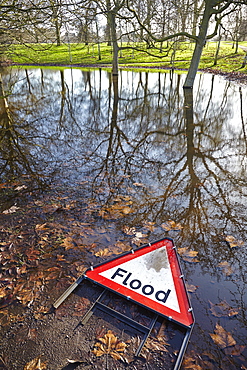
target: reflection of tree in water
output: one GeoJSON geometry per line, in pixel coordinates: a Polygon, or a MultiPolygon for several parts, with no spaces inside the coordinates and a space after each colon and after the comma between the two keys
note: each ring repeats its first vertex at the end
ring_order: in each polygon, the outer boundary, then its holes
{"type": "MultiPolygon", "coordinates": [[[[246,201],[246,180],[241,171],[241,164],[245,157],[245,133],[241,131],[237,140],[240,146],[236,146],[236,133],[225,132],[227,117],[230,113],[230,86],[227,82],[221,101],[213,102],[214,77],[212,83],[208,96],[203,90],[197,93],[195,111],[193,104],[193,91],[184,90],[183,112],[181,109],[182,101],[178,96],[179,87],[171,84],[168,94],[159,87],[158,92],[159,97],[140,79],[136,93],[130,97],[122,90],[114,95],[108,134],[107,149],[94,170],[97,174],[94,178],[94,186],[98,182],[99,187],[95,186],[95,193],[97,198],[97,190],[107,183],[109,191],[108,203],[114,202],[116,194],[122,194],[134,188],[133,183],[138,182],[143,183],[146,187],[140,187],[133,197],[135,204],[135,214],[122,222],[132,225],[143,225],[146,220],[155,222],[159,225],[170,218],[183,225],[183,231],[176,238],[179,245],[190,247],[199,252],[200,268],[221,281],[223,272],[217,267],[219,263],[226,262],[235,269],[234,276],[225,277],[235,285],[231,290],[225,289],[215,302],[221,301],[227,296],[232,307],[241,307],[237,321],[244,331],[247,325],[246,319],[245,284],[246,268],[242,265],[245,258],[245,251],[230,250],[223,241],[223,234],[234,233],[243,238],[246,228],[246,215],[243,206],[246,201]],[[171,107],[180,114],[171,120],[173,113],[171,107]],[[199,114],[198,109],[203,109],[204,114],[199,114]]],[[[198,301],[203,316],[198,319],[198,330],[195,337],[194,346],[199,353],[202,349],[202,340],[207,351],[211,349],[215,363],[223,364],[226,359],[223,353],[215,353],[215,347],[204,326],[204,322],[212,323],[212,328],[206,328],[213,333],[214,328],[210,307],[204,298],[198,301]]],[[[186,266],[186,276],[193,272],[195,265],[186,266]]],[[[234,335],[238,343],[244,342],[240,332],[234,335]]],[[[232,359],[232,367],[237,366],[238,360],[232,359]]],[[[93,154],[99,158],[97,151],[93,154]]],[[[99,141],[98,149],[103,141],[99,141]]]]}
{"type": "MultiPolygon", "coordinates": [[[[194,123],[193,103],[192,97],[185,93],[185,113],[177,117],[177,121],[169,122],[171,104],[176,111],[181,111],[181,103],[178,97],[177,88],[169,90],[169,101],[167,95],[148,91],[147,84],[138,83],[138,93],[133,97],[127,99],[122,91],[119,97],[114,100],[107,141],[108,145],[105,156],[98,162],[101,166],[94,166],[94,171],[101,174],[105,169],[105,174],[108,178],[109,188],[114,188],[115,176],[120,173],[130,176],[132,182],[149,182],[148,186],[153,184],[160,189],[165,188],[165,192],[156,191],[154,198],[150,193],[138,191],[138,201],[139,211],[136,216],[142,223],[142,212],[145,208],[144,217],[149,215],[150,221],[162,222],[166,217],[175,219],[183,224],[187,241],[200,240],[206,245],[210,235],[219,235],[219,228],[223,232],[232,226],[241,229],[246,221],[241,218],[237,218],[233,211],[233,206],[231,197],[233,193],[241,197],[243,187],[246,186],[245,180],[233,162],[242,156],[241,149],[244,144],[242,137],[238,148],[235,144],[235,137],[225,137],[224,121],[229,113],[226,108],[218,118],[218,110],[222,102],[214,105],[210,94],[206,109],[210,111],[209,118],[203,117],[204,122],[194,123]],[[160,106],[161,114],[157,114],[158,109],[155,103],[159,94],[159,101],[163,100],[160,106]],[[145,127],[143,132],[139,126],[145,127]],[[140,85],[143,89],[140,95],[140,85]],[[119,112],[115,109],[119,105],[119,112]],[[138,118],[142,123],[138,125],[138,118]]],[[[98,142],[97,150],[103,144],[103,140],[98,142]]],[[[223,94],[223,99],[227,100],[227,91],[223,94]]],[[[96,155],[100,152],[95,151],[92,156],[96,155]]]]}
{"type": "MultiPolygon", "coordinates": [[[[241,307],[241,313],[237,318],[242,328],[246,328],[246,305],[245,298],[246,268],[243,263],[246,257],[245,248],[238,251],[229,248],[222,241],[222,234],[232,234],[243,240],[246,228],[246,176],[244,172],[246,164],[246,138],[243,103],[240,104],[240,129],[236,130],[229,124],[228,116],[232,115],[234,91],[227,81],[222,94],[215,99],[216,79],[212,77],[210,87],[205,85],[201,76],[198,91],[182,91],[182,77],[172,74],[123,73],[118,80],[102,71],[93,73],[78,71],[72,74],[74,79],[68,78],[68,72],[43,72],[37,78],[35,74],[17,85],[14,95],[10,96],[10,109],[12,124],[5,106],[1,107],[2,113],[2,141],[4,164],[6,169],[13,158],[13,175],[32,173],[37,176],[45,171],[55,183],[62,179],[70,187],[75,187],[80,197],[81,182],[86,183],[92,197],[99,209],[114,203],[118,195],[130,195],[134,211],[114,222],[122,230],[122,225],[142,227],[147,220],[159,225],[170,219],[181,223],[184,228],[176,237],[176,244],[193,248],[199,252],[200,271],[210,275],[210,279],[223,280],[222,274],[217,268],[218,263],[226,260],[234,268],[233,276],[226,277],[231,283],[231,289],[226,293],[236,307],[241,307]],[[27,110],[24,115],[26,96],[32,104],[33,110],[27,110]],[[38,171],[36,165],[43,161],[43,170],[38,171]]],[[[213,345],[203,328],[205,317],[208,325],[213,320],[205,297],[198,299],[203,316],[198,321],[202,327],[198,329],[198,344],[202,345],[202,337],[208,349],[213,345]]],[[[186,277],[192,276],[197,265],[186,264],[186,277]]],[[[162,236],[159,228],[156,234],[152,232],[151,237],[162,236]]],[[[96,213],[97,222],[101,222],[100,212],[96,213]]],[[[219,299],[224,299],[219,292],[219,299]]]]}
{"type": "Polygon", "coordinates": [[[7,184],[24,184],[28,185],[29,190],[36,188],[39,188],[44,185],[43,173],[41,172],[37,162],[32,153],[32,149],[34,145],[32,135],[30,135],[30,125],[25,120],[20,118],[15,108],[8,103],[8,97],[5,91],[1,74],[0,77],[0,146],[0,151],[1,155],[0,162],[0,168],[1,182],[7,186],[3,186],[2,194],[9,203],[11,204],[17,193],[13,192],[11,194],[7,184]],[[7,191],[8,195],[8,198],[5,197],[7,191]]]}
{"type": "MultiPolygon", "coordinates": [[[[26,125],[22,124],[22,134],[26,126],[25,141],[31,140],[25,148],[35,154],[35,163],[43,161],[46,165],[47,174],[56,172],[69,181],[89,179],[96,199],[102,204],[112,200],[117,193],[127,193],[134,183],[144,183],[133,196],[136,208],[131,222],[141,225],[145,220],[155,221],[158,225],[170,218],[184,225],[181,241],[198,245],[198,240],[206,248],[211,236],[226,232],[232,228],[241,234],[246,224],[241,205],[245,196],[245,178],[242,171],[246,144],[244,138],[245,132],[233,133],[227,119],[232,113],[231,98],[233,93],[227,81],[222,95],[215,100],[215,77],[211,78],[211,86],[205,86],[200,77],[197,90],[194,94],[194,108],[192,97],[182,93],[182,78],[173,73],[155,74],[125,72],[118,80],[101,71],[96,73],[77,71],[43,72],[39,75],[30,73],[30,77],[17,87],[20,98],[15,94],[11,101],[17,107],[21,108],[20,99],[25,100],[26,95],[34,108],[26,113],[26,125]],[[31,142],[32,133],[35,150],[31,142]]],[[[18,122],[25,122],[20,119],[22,112],[17,111],[18,122]]]]}

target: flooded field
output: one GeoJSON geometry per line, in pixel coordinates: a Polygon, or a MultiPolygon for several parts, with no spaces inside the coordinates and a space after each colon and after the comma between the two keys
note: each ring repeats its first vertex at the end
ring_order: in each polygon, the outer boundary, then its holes
{"type": "MultiPolygon", "coordinates": [[[[55,312],[51,311],[52,304],[67,287],[88,267],[150,242],[166,237],[173,238],[179,255],[196,321],[181,369],[247,369],[246,269],[247,189],[247,87],[210,74],[198,74],[193,90],[183,90],[184,76],[172,72],[153,73],[122,71],[117,79],[104,70],[85,71],[78,69],[53,70],[37,69],[9,69],[2,71],[3,91],[5,98],[1,99],[0,158],[0,240],[2,271],[0,277],[0,313],[2,329],[1,340],[1,369],[21,369],[33,359],[41,356],[40,368],[55,370],[75,368],[74,363],[68,364],[68,359],[82,352],[83,330],[74,333],[73,329],[87,309],[88,301],[82,297],[79,303],[73,296],[55,312]],[[66,344],[69,337],[73,342],[73,347],[66,344]]],[[[140,361],[127,363],[117,359],[106,361],[104,355],[94,358],[83,353],[84,361],[76,362],[77,369],[156,369],[171,369],[159,344],[155,349],[150,345],[149,354],[140,361]]],[[[97,332],[97,321],[93,321],[90,352],[97,337],[106,335],[107,329],[97,332]]],[[[154,335],[160,334],[162,322],[154,335]]],[[[108,329],[113,331],[111,322],[108,329]]],[[[122,340],[132,340],[131,336],[122,340]]]]}

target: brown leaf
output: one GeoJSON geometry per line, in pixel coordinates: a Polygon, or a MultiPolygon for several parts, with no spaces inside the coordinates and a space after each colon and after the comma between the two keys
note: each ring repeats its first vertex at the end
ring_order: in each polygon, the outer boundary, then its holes
{"type": "Polygon", "coordinates": [[[225,237],[225,241],[229,244],[230,248],[235,248],[244,246],[244,242],[242,240],[238,240],[233,236],[229,235],[225,237]]]}
{"type": "Polygon", "coordinates": [[[41,231],[50,229],[47,227],[47,223],[43,223],[45,224],[37,224],[35,227],[36,231],[41,231]]]}
{"type": "Polygon", "coordinates": [[[103,337],[99,338],[97,343],[96,343],[94,347],[93,352],[97,357],[101,356],[105,354],[108,354],[113,358],[117,360],[124,360],[123,353],[125,351],[127,344],[123,342],[120,342],[117,337],[113,334],[111,330],[108,330],[108,331],[103,337]]]}
{"type": "Polygon", "coordinates": [[[165,331],[167,327],[167,321],[165,320],[163,320],[161,324],[157,334],[157,338],[161,337],[165,337],[165,331]]]}
{"type": "Polygon", "coordinates": [[[135,211],[130,206],[133,202],[131,201],[129,197],[121,196],[118,197],[114,199],[114,204],[109,205],[104,207],[99,211],[99,215],[104,218],[107,219],[116,219],[121,218],[135,211]]]}
{"type": "Polygon", "coordinates": [[[110,252],[108,248],[103,248],[105,249],[100,250],[94,254],[96,255],[94,256],[99,257],[108,256],[112,255],[113,252],[111,250],[110,252]]]}
{"type": "Polygon", "coordinates": [[[202,370],[202,367],[200,365],[196,363],[196,359],[195,359],[191,357],[185,357],[184,362],[183,360],[183,365],[184,369],[189,370],[202,370]]]}
{"type": "Polygon", "coordinates": [[[220,263],[219,262],[218,266],[226,276],[229,276],[233,274],[233,271],[230,265],[227,261],[224,261],[220,263]]]}
{"type": "Polygon", "coordinates": [[[180,247],[182,248],[178,248],[177,250],[179,254],[182,258],[184,260],[188,262],[193,263],[199,262],[200,261],[196,258],[199,252],[191,250],[187,247],[180,247]]]}
{"type": "Polygon", "coordinates": [[[114,351],[110,352],[111,357],[115,359],[116,360],[123,360],[123,357],[117,352],[114,351]]]}
{"type": "Polygon", "coordinates": [[[186,288],[188,292],[193,293],[197,290],[198,287],[194,285],[186,283],[185,286],[186,284],[186,288]]]}
{"type": "Polygon", "coordinates": [[[141,183],[136,182],[132,184],[137,187],[141,187],[145,188],[147,186],[141,183]]]}
{"type": "Polygon", "coordinates": [[[75,248],[75,246],[73,242],[73,239],[70,237],[66,237],[63,241],[61,245],[62,246],[66,249],[64,250],[68,250],[74,248],[75,248]]]}
{"type": "Polygon", "coordinates": [[[57,261],[66,261],[66,258],[65,260],[64,255],[57,254],[56,259],[57,257],[57,261]]]}
{"type": "Polygon", "coordinates": [[[29,362],[25,365],[24,370],[43,370],[47,368],[46,364],[45,362],[41,362],[41,359],[39,355],[38,357],[37,357],[29,362]]]}
{"type": "Polygon", "coordinates": [[[211,353],[209,354],[211,357],[204,353],[198,353],[193,350],[191,350],[187,355],[186,353],[183,363],[183,369],[188,370],[213,370],[215,369],[214,365],[211,361],[211,360],[215,362],[215,360],[211,355],[211,353]],[[210,361],[208,359],[204,359],[205,355],[208,357],[209,357],[210,361]]]}
{"type": "Polygon", "coordinates": [[[137,230],[133,227],[124,226],[123,228],[123,232],[128,235],[135,235],[136,231],[137,230]]]}
{"type": "Polygon", "coordinates": [[[146,222],[148,221],[144,222],[144,227],[149,230],[149,231],[154,232],[155,228],[155,222],[146,222]]]}
{"type": "Polygon", "coordinates": [[[122,213],[126,215],[133,212],[133,210],[129,207],[125,206],[127,207],[125,207],[122,209],[122,213]]]}
{"type": "Polygon", "coordinates": [[[135,232],[135,236],[132,240],[132,243],[137,244],[135,245],[139,246],[145,242],[145,239],[141,239],[144,238],[148,235],[141,233],[143,232],[135,232]]]}
{"type": "Polygon", "coordinates": [[[238,313],[239,312],[234,309],[224,300],[217,304],[213,304],[210,300],[209,302],[211,307],[210,310],[212,314],[216,317],[232,317],[237,315],[238,313]]]}
{"type": "Polygon", "coordinates": [[[118,254],[122,253],[126,251],[128,251],[132,248],[131,247],[129,244],[121,242],[122,241],[117,241],[114,248],[112,249],[112,253],[114,254],[118,254]]]}
{"type": "Polygon", "coordinates": [[[246,346],[242,345],[234,345],[236,346],[225,348],[224,350],[225,354],[231,356],[240,356],[243,351],[244,351],[246,346]]]}
{"type": "Polygon", "coordinates": [[[183,228],[180,223],[176,223],[175,221],[171,220],[170,220],[166,222],[162,224],[161,223],[161,227],[166,231],[172,231],[170,230],[178,231],[182,229],[183,228]]]}
{"type": "Polygon", "coordinates": [[[90,303],[90,301],[86,298],[82,297],[79,302],[76,303],[74,307],[75,309],[74,313],[72,314],[75,316],[82,316],[87,310],[90,303]]]}
{"type": "Polygon", "coordinates": [[[105,350],[103,349],[94,348],[93,351],[94,354],[98,357],[102,356],[103,355],[107,352],[103,351],[105,350]]]}
{"type": "Polygon", "coordinates": [[[169,345],[165,340],[165,339],[161,337],[157,338],[155,338],[149,337],[146,341],[144,347],[145,348],[151,351],[159,351],[168,352],[166,346],[169,345]]]}
{"type": "Polygon", "coordinates": [[[214,334],[210,333],[210,335],[215,344],[217,344],[220,348],[224,349],[224,348],[236,345],[236,342],[232,336],[231,333],[227,332],[224,328],[217,323],[216,325],[216,329],[214,330],[214,334]]]}

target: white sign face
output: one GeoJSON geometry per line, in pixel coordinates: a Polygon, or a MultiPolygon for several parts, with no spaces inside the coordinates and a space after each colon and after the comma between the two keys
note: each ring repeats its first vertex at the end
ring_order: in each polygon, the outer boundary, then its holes
{"type": "Polygon", "coordinates": [[[164,247],[157,249],[111,268],[99,273],[102,276],[124,287],[136,292],[177,312],[180,313],[180,309],[177,296],[173,278],[168,258],[166,247],[164,247]]]}

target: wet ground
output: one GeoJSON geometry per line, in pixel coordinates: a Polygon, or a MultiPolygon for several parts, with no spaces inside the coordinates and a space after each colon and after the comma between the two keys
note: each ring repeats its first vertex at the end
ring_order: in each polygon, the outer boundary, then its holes
{"type": "MultiPolygon", "coordinates": [[[[164,369],[164,362],[168,368],[173,368],[183,335],[183,329],[160,317],[155,326],[142,354],[136,357],[135,353],[145,334],[118,319],[97,309],[88,322],[82,325],[82,317],[102,292],[102,288],[83,282],[56,311],[52,305],[89,263],[101,261],[113,254],[107,246],[112,233],[99,226],[102,222],[93,215],[85,217],[83,212],[88,213],[88,207],[74,200],[70,206],[55,202],[55,194],[41,195],[37,192],[33,201],[33,195],[27,194],[24,199],[14,196],[18,207],[13,213],[1,215],[2,287],[2,292],[6,292],[1,302],[1,321],[2,325],[1,348],[1,368],[6,369],[21,369],[33,359],[41,358],[40,366],[29,368],[66,369],[126,369],[164,369]],[[110,329],[120,342],[126,343],[126,349],[121,355],[121,360],[107,353],[97,357],[93,352],[95,345],[110,329]],[[106,245],[103,250],[98,248],[97,243],[106,245]],[[95,231],[93,227],[96,222],[98,225],[95,231]],[[95,257],[97,249],[99,257],[95,257]],[[171,347],[171,339],[174,343],[171,347]]],[[[105,298],[110,306],[119,312],[127,314],[131,319],[148,326],[151,313],[123,299],[110,296],[105,298]]],[[[130,249],[131,239],[129,244],[122,235],[113,251],[117,255],[123,251],[130,249]]],[[[59,198],[63,198],[60,191],[59,198]]],[[[64,196],[68,202],[69,198],[64,196]]],[[[148,235],[143,233],[142,237],[148,235]]]]}

